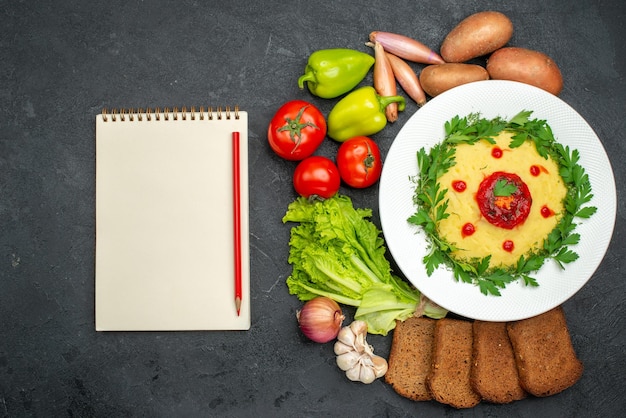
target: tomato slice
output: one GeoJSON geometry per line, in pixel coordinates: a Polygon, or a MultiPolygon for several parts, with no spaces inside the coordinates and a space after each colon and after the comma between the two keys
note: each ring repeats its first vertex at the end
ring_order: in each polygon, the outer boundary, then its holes
{"type": "Polygon", "coordinates": [[[530,212],[532,204],[532,198],[528,187],[517,174],[501,172],[495,172],[485,178],[479,186],[476,198],[481,213],[490,224],[506,229],[512,229],[526,220],[530,212]]]}
{"type": "Polygon", "coordinates": [[[274,115],[268,127],[268,142],[273,151],[282,158],[293,161],[299,161],[312,155],[324,140],[327,130],[327,126],[325,118],[321,111],[311,103],[300,100],[293,100],[282,105],[274,115]]]}
{"type": "Polygon", "coordinates": [[[324,198],[329,198],[335,195],[339,191],[341,180],[338,169],[333,161],[323,156],[312,156],[303,160],[297,165],[293,175],[293,182],[296,192],[300,195],[307,198],[317,197],[324,198]]]}
{"type": "Polygon", "coordinates": [[[337,164],[341,178],[348,185],[355,188],[365,188],[371,186],[379,180],[382,170],[382,162],[379,148],[375,142],[368,137],[362,136],[358,136],[349,139],[342,143],[337,154],[337,164]]]}

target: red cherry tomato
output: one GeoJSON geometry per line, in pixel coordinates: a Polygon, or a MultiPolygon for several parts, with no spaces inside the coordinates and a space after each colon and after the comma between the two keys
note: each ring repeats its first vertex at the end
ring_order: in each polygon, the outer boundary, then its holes
{"type": "Polygon", "coordinates": [[[347,184],[356,188],[365,188],[370,186],[377,182],[380,177],[382,170],[382,162],[379,148],[373,140],[364,136],[358,136],[349,139],[342,143],[337,154],[337,164],[342,180],[347,184]]]}
{"type": "Polygon", "coordinates": [[[461,233],[463,238],[473,235],[475,232],[475,226],[471,223],[467,222],[469,223],[467,223],[463,225],[461,233]]]}
{"type": "Polygon", "coordinates": [[[312,155],[322,142],[326,135],[327,125],[324,116],[319,109],[312,104],[301,100],[294,100],[286,103],[280,107],[271,120],[268,129],[268,141],[270,146],[276,154],[285,159],[293,161],[299,161],[312,155]]]}
{"type": "Polygon", "coordinates": [[[514,249],[514,242],[511,240],[505,240],[502,245],[503,250],[508,252],[512,252],[514,249]]]}
{"type": "Polygon", "coordinates": [[[334,162],[325,157],[319,156],[312,156],[303,160],[296,166],[293,177],[293,182],[296,192],[300,195],[307,198],[315,196],[323,198],[329,198],[335,195],[339,191],[341,180],[338,169],[334,162]]]}
{"type": "Polygon", "coordinates": [[[467,186],[466,182],[462,180],[456,180],[452,182],[452,188],[456,191],[460,193],[464,192],[466,190],[467,186]]]}

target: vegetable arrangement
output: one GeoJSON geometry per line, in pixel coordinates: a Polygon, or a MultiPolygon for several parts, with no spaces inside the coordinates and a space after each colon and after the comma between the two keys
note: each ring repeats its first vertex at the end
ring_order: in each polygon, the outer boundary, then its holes
{"type": "Polygon", "coordinates": [[[421,294],[406,282],[391,273],[390,263],[385,257],[386,250],[378,229],[369,219],[372,215],[371,210],[354,208],[351,199],[343,194],[328,199],[311,201],[301,197],[291,203],[283,219],[284,223],[295,222],[300,224],[291,229],[289,262],[294,267],[287,281],[290,293],[305,301],[324,296],[345,305],[357,307],[354,319],[366,322],[370,333],[384,335],[394,328],[396,320],[403,320],[417,313],[418,306],[424,309],[423,313],[434,318],[444,317],[447,312],[434,304],[421,300],[421,294]],[[424,302],[425,306],[421,307],[420,302],[424,302]]]}
{"type": "MultiPolygon", "coordinates": [[[[562,87],[561,73],[555,63],[543,53],[522,48],[506,47],[513,34],[513,24],[504,14],[493,11],[484,11],[470,16],[459,23],[442,42],[440,54],[413,38],[392,32],[372,31],[365,45],[371,48],[370,53],[344,48],[321,49],[309,55],[303,74],[297,80],[298,88],[316,98],[336,101],[326,117],[313,103],[305,100],[292,100],[282,105],[275,113],[268,127],[268,143],[277,156],[296,163],[293,174],[293,186],[299,197],[290,204],[282,222],[299,223],[291,229],[289,262],[294,267],[287,281],[289,291],[306,304],[296,315],[303,334],[315,342],[326,342],[338,338],[335,349],[339,366],[351,380],[370,383],[385,373],[386,366],[365,341],[365,333],[386,335],[399,322],[411,316],[445,317],[447,311],[429,301],[410,285],[392,273],[379,230],[368,218],[372,216],[372,210],[354,208],[349,197],[339,194],[342,183],[352,189],[368,188],[378,183],[382,170],[383,160],[374,136],[399,118],[407,103],[397,86],[420,107],[427,103],[427,96],[433,97],[461,84],[492,78],[524,82],[558,94],[562,87]],[[327,135],[339,145],[334,159],[315,154],[327,135]],[[355,322],[341,329],[344,316],[339,305],[356,307],[355,322]],[[488,57],[486,66],[470,61],[480,57],[488,57]],[[362,83],[372,71],[372,86],[362,83]],[[415,71],[414,64],[423,66],[420,72],[415,71]]],[[[495,293],[500,285],[521,275],[531,283],[526,273],[538,260],[523,260],[520,270],[509,278],[484,281],[483,291],[495,293]]],[[[554,252],[576,238],[564,223],[562,234],[554,236],[546,251],[563,261],[568,255],[554,252]]],[[[436,246],[427,262],[432,270],[446,258],[444,248],[436,246]]],[[[562,158],[571,162],[575,177],[577,154],[564,150],[562,158]]],[[[411,220],[417,224],[428,224],[434,220],[420,212],[411,220]]],[[[435,201],[441,197],[439,192],[428,189],[425,183],[418,186],[435,201]]],[[[462,268],[455,274],[462,280],[479,280],[462,268]]],[[[583,201],[585,193],[582,186],[576,191],[583,201]]],[[[421,153],[422,164],[428,160],[428,155],[421,153]]]]}
{"type": "Polygon", "coordinates": [[[458,85],[482,79],[484,75],[479,74],[474,68],[454,65],[456,63],[466,63],[472,59],[487,56],[486,72],[489,78],[516,81],[536,86],[557,96],[562,88],[562,76],[556,64],[546,55],[540,52],[518,47],[505,47],[512,37],[514,30],[513,24],[507,16],[497,11],[482,11],[469,16],[461,21],[456,27],[451,30],[444,40],[441,46],[441,54],[446,63],[441,66],[447,70],[441,73],[441,80],[431,74],[431,78],[419,77],[426,91],[431,90],[433,96],[458,85]],[[453,73],[458,82],[454,83],[449,83],[453,73]]]}
{"type": "MultiPolygon", "coordinates": [[[[373,49],[373,55],[357,50],[345,48],[321,49],[309,55],[303,74],[297,79],[300,90],[307,88],[311,95],[324,99],[337,99],[326,119],[316,106],[303,100],[296,100],[286,103],[276,112],[268,129],[268,140],[275,153],[286,160],[300,161],[313,155],[326,135],[340,143],[355,137],[375,135],[397,119],[406,106],[406,99],[397,92],[397,84],[419,107],[426,103],[427,95],[434,97],[457,86],[478,80],[499,79],[518,81],[536,86],[557,95],[562,91],[563,81],[559,68],[550,57],[540,52],[520,47],[506,46],[513,36],[514,26],[507,16],[497,11],[483,11],[470,15],[461,21],[450,31],[441,44],[441,55],[421,42],[401,34],[372,30],[365,44],[373,49]],[[373,86],[359,86],[373,67],[373,86]],[[408,62],[425,65],[418,75],[408,62]],[[486,56],[486,66],[470,61],[486,56]]],[[[298,194],[307,197],[316,197],[309,187],[297,187],[298,194]]],[[[355,187],[348,179],[353,175],[342,170],[341,180],[347,185],[355,187]]],[[[319,174],[320,161],[304,165],[319,174]]],[[[331,194],[336,185],[334,173],[328,173],[333,185],[325,196],[331,194]]],[[[370,172],[367,188],[376,183],[378,178],[370,172]]],[[[371,150],[374,157],[379,154],[376,143],[372,141],[371,150]]],[[[368,169],[355,166],[355,173],[368,169]]],[[[325,162],[326,169],[334,171],[334,167],[325,162]]]]}

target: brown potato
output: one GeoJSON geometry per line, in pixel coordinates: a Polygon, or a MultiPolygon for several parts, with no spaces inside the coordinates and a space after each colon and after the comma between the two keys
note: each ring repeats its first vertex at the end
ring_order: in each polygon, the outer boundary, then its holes
{"type": "Polygon", "coordinates": [[[563,80],[562,75],[556,63],[544,53],[519,47],[506,47],[495,51],[488,59],[486,67],[489,74],[492,79],[510,80],[521,82],[535,86],[557,95],[561,92],[563,85],[563,80]]]}
{"type": "Polygon", "coordinates": [[[464,62],[474,58],[486,55],[504,46],[511,39],[513,32],[513,25],[510,19],[505,15],[496,11],[485,11],[471,15],[460,22],[446,37],[443,42],[440,50],[440,54],[446,62],[464,62]]]}
{"type": "Polygon", "coordinates": [[[479,65],[459,63],[447,63],[445,64],[429,65],[422,70],[420,74],[420,82],[424,91],[432,97],[434,97],[454,87],[471,82],[489,79],[489,75],[486,69],[479,65]]]}

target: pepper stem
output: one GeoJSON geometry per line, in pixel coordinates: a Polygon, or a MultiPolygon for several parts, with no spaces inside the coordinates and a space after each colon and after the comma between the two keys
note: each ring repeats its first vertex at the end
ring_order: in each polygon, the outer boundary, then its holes
{"type": "Polygon", "coordinates": [[[303,75],[299,77],[298,81],[298,85],[300,89],[304,89],[304,83],[307,82],[311,83],[315,86],[317,84],[317,80],[313,71],[309,70],[307,70],[303,75]]]}
{"type": "Polygon", "coordinates": [[[406,104],[404,97],[398,95],[394,96],[381,96],[377,95],[378,100],[380,104],[382,112],[389,104],[394,103],[398,103],[398,110],[400,111],[404,111],[406,104]]]}

